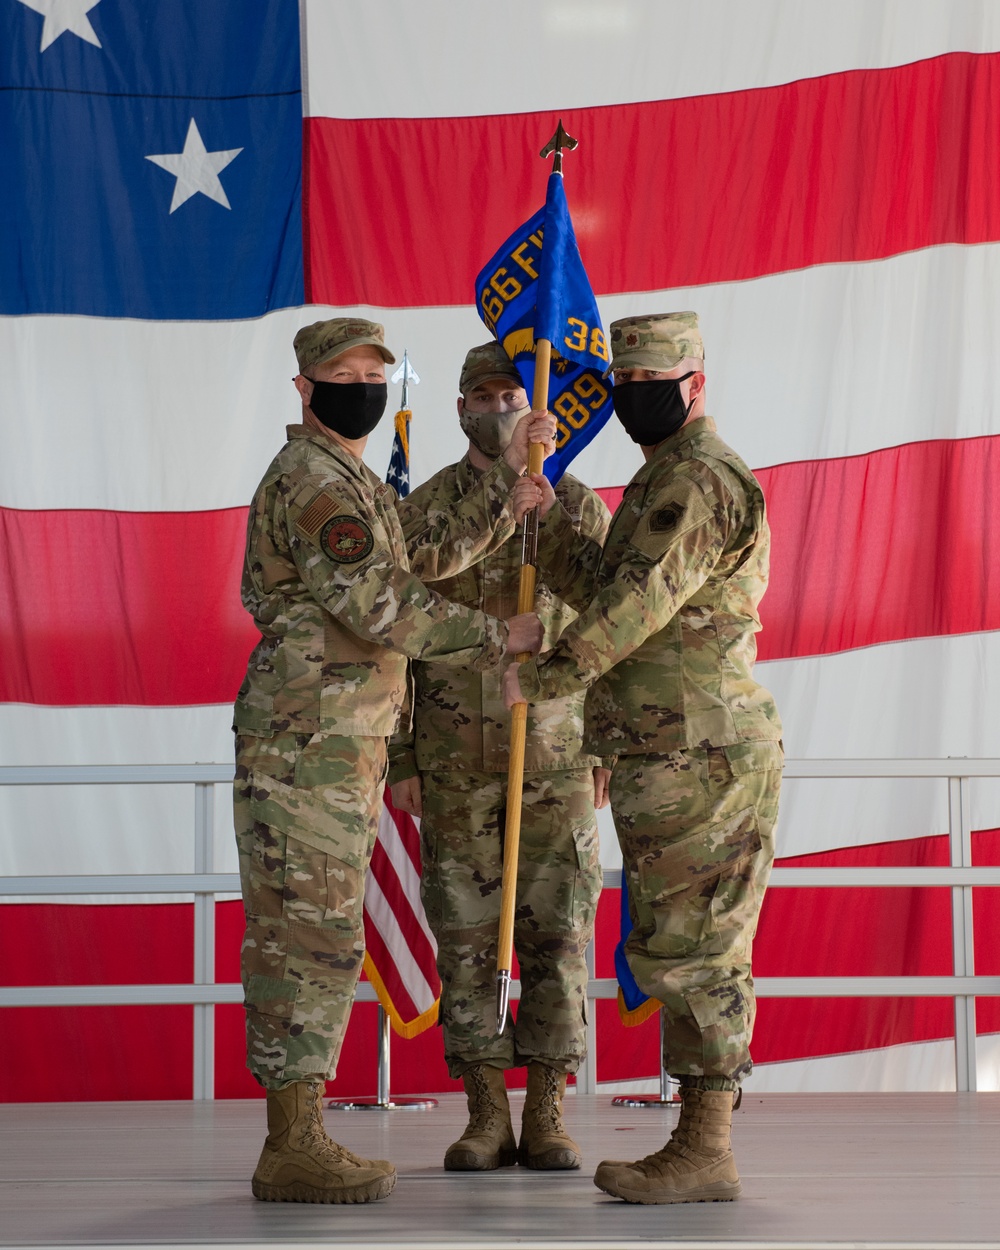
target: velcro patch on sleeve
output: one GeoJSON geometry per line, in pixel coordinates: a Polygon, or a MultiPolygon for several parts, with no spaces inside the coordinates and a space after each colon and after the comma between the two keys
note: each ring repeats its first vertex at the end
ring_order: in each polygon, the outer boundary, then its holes
{"type": "Polygon", "coordinates": [[[323,552],[332,560],[339,563],[352,564],[360,561],[369,555],[374,547],[374,536],[368,524],[361,517],[341,514],[331,518],[324,523],[319,533],[319,544],[323,552]]]}
{"type": "Polygon", "coordinates": [[[676,540],[696,527],[714,523],[715,513],[704,493],[695,483],[682,479],[672,484],[669,489],[653,499],[631,538],[631,545],[650,559],[658,560],[676,540]]]}
{"type": "Polygon", "coordinates": [[[582,522],[582,506],[577,502],[572,502],[565,506],[574,529],[579,530],[582,522]]]}
{"type": "Polygon", "coordinates": [[[321,491],[313,497],[299,516],[295,526],[303,536],[315,542],[324,526],[335,514],[343,511],[343,505],[326,491],[321,491]]]}

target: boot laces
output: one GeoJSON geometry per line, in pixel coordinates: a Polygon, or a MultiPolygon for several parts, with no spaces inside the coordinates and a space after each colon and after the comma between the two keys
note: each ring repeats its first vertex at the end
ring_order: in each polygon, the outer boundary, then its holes
{"type": "Polygon", "coordinates": [[[362,1166],[362,1160],[357,1156],[331,1139],[326,1131],[322,1115],[320,1097],[310,1104],[306,1122],[302,1132],[301,1144],[312,1149],[316,1157],[324,1162],[336,1164],[348,1162],[356,1166],[362,1166]]]}
{"type": "Polygon", "coordinates": [[[494,1129],[499,1122],[502,1112],[502,1107],[495,1099],[485,1076],[479,1068],[473,1068],[471,1072],[475,1105],[471,1108],[470,1123],[466,1132],[477,1134],[488,1133],[494,1129]]]}
{"type": "Polygon", "coordinates": [[[557,1073],[553,1072],[545,1077],[545,1085],[539,1098],[536,1111],[539,1127],[546,1127],[557,1133],[561,1132],[562,1128],[561,1109],[558,1094],[559,1081],[557,1073]]]}

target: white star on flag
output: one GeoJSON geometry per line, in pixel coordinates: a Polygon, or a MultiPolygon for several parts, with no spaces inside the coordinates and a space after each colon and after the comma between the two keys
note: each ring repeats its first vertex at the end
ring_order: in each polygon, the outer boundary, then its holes
{"type": "Polygon", "coordinates": [[[98,4],[101,0],[19,0],[23,5],[44,16],[44,21],[39,52],[43,53],[60,36],[67,31],[99,48],[102,46],[86,14],[98,4]]]}
{"type": "Polygon", "coordinates": [[[174,175],[177,179],[169,212],[173,212],[195,194],[201,193],[228,209],[231,207],[218,175],[244,148],[211,152],[207,151],[195,121],[192,117],[189,126],[182,153],[147,155],[146,158],[174,175]]]}

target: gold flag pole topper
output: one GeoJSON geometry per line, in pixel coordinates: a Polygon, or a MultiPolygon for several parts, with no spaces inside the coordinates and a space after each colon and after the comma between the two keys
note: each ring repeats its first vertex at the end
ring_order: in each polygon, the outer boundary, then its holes
{"type": "MultiPolygon", "coordinates": [[[[513,940],[513,924],[516,896],[526,734],[527,704],[521,701],[512,707],[503,861],[497,964],[497,1033],[502,1035],[507,1020],[510,989],[513,940]]],[[[537,507],[524,517],[522,553],[517,609],[518,615],[534,609],[539,511],[537,507]]],[[[532,402],[533,410],[547,409],[551,352],[551,341],[539,338],[535,344],[535,369],[532,402]]],[[[542,159],[554,153],[553,172],[562,175],[562,149],[574,150],[579,144],[565,132],[560,118],[556,132],[540,153],[542,159]]],[[[528,473],[541,474],[543,466],[542,444],[531,443],[529,453],[528,473]]],[[[530,659],[530,653],[519,653],[515,658],[520,662],[530,659]]]]}

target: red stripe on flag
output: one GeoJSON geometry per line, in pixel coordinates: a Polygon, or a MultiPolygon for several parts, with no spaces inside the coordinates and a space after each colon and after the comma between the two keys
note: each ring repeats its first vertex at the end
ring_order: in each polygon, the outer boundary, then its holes
{"type": "MultiPolygon", "coordinates": [[[[767,660],[832,653],[904,639],[1000,629],[1000,497],[993,484],[1000,479],[1000,435],[963,440],[914,443],[861,456],[787,464],[756,471],[767,500],[772,539],[770,584],[763,603],[759,658],[767,660]]],[[[597,490],[612,509],[621,501],[622,488],[597,490]]]]}
{"type": "Polygon", "coordinates": [[[413,1024],[418,1030],[434,1020],[420,1021],[433,1007],[439,983],[436,965],[436,952],[424,927],[426,923],[419,893],[410,896],[385,845],[390,838],[414,867],[414,879],[407,883],[414,891],[420,874],[419,833],[412,817],[394,808],[386,791],[385,806],[369,870],[369,891],[365,901],[366,969],[379,987],[380,997],[398,1028],[413,1024]],[[398,927],[398,933],[387,927],[382,929],[369,907],[372,883],[377,884],[387,908],[398,927]],[[428,987],[421,1001],[415,1001],[400,970],[402,962],[414,964],[428,987]]]}
{"type": "MultiPolygon", "coordinates": [[[[952,974],[951,892],[947,887],[835,888],[769,888],[754,943],[754,973],[757,978],[799,976],[918,976],[952,974]]],[[[797,1060],[951,1037],[954,1033],[954,1003],[944,998],[760,998],[752,1048],[755,1063],[797,1060]]],[[[655,1020],[632,1029],[620,1024],[616,1003],[598,1003],[598,1078],[602,1081],[622,1080],[657,1071],[658,1032],[655,1020]]],[[[940,866],[950,862],[947,835],[847,848],[776,860],[776,867],[847,867],[940,866]]],[[[974,889],[974,967],[979,976],[1000,973],[1000,947],[995,939],[1000,923],[1000,891],[985,887],[974,889]]],[[[613,954],[619,931],[619,890],[602,892],[596,931],[596,977],[614,977],[613,954]]],[[[977,865],[1000,864],[1000,829],[972,833],[973,862],[977,865]]],[[[1000,1031],[1000,998],[977,998],[977,1032],[982,1035],[1000,1031]]]]}
{"type": "Polygon", "coordinates": [[[838,652],[898,639],[986,631],[1000,627],[1000,435],[964,440],[915,443],[858,457],[783,465],[757,472],[768,503],[772,532],[771,583],[762,605],[766,627],[761,640],[761,660],[838,652]]]}
{"type": "Polygon", "coordinates": [[[414,960],[429,985],[433,986],[437,978],[434,948],[429,941],[418,917],[418,910],[422,916],[422,907],[419,898],[412,900],[407,896],[396,870],[381,844],[377,843],[372,858],[371,871],[377,880],[384,896],[399,925],[414,960]]]}
{"type": "MultiPolygon", "coordinates": [[[[979,243],[1000,238],[1000,54],[953,53],[894,68],[845,72],[771,87],[691,98],[564,111],[564,124],[582,142],[567,190],[583,259],[596,293],[651,290],[744,279],[823,263],[869,260],[943,243],[979,243]],[[696,188],[693,193],[680,192],[679,170],[696,188]]],[[[469,301],[473,277],[515,225],[542,204],[547,166],[533,155],[558,122],[556,112],[468,118],[346,120],[314,117],[305,121],[307,301],[346,306],[460,305],[469,301]],[[482,196],[483,171],[503,171],[503,195],[482,196]]]]}
{"type": "MultiPolygon", "coordinates": [[[[12,1008],[3,1010],[5,1062],[0,1067],[0,1102],[71,1099],[190,1098],[191,1008],[137,1006],[78,1008],[12,1008]]],[[[948,888],[784,888],[768,890],[755,943],[755,972],[758,976],[935,975],[951,973],[951,920],[948,888]],[[809,942],[789,940],[807,931],[809,942]]],[[[0,949],[19,952],[7,968],[10,985],[188,983],[193,969],[192,904],[79,905],[75,904],[8,904],[0,909],[0,949]]],[[[756,1062],[798,1059],[952,1036],[955,1009],[946,999],[815,999],[761,999],[752,1051],[756,1062]]],[[[629,1030],[620,1025],[614,1002],[598,1003],[598,1079],[621,1080],[656,1072],[656,1023],[629,1030]]],[[[934,866],[948,863],[948,837],[941,836],[850,848],[778,860],[778,866],[934,866]]],[[[980,976],[1000,974],[1000,891],[986,887],[973,889],[975,969],[980,976]]],[[[217,1083],[224,1096],[246,1097],[255,1091],[245,1073],[241,1010],[233,1006],[217,1008],[217,1018],[232,1023],[217,1051],[217,1083]]],[[[217,903],[218,979],[237,980],[240,942],[244,925],[241,902],[217,903]]],[[[427,1078],[427,1054],[417,1045],[393,1049],[393,1090],[399,1094],[447,1088],[427,1078]]],[[[619,891],[608,889],[601,895],[596,932],[596,976],[613,976],[613,952],[618,933],[619,891]]],[[[972,834],[973,862],[977,865],[1000,863],[1000,829],[972,834]]],[[[1000,1031],[1000,999],[983,997],[977,1001],[977,1031],[982,1034],[1000,1031]]],[[[371,1093],[372,1061],[367,1054],[355,1084],[336,1086],[341,1096],[371,1093]]]]}
{"type": "Polygon", "coordinates": [[[390,793],[387,786],[384,796],[385,809],[394,824],[400,845],[406,853],[418,878],[422,871],[419,830],[413,818],[407,813],[395,808],[392,803],[390,793]]]}
{"type": "Polygon", "coordinates": [[[408,993],[400,978],[394,957],[384,942],[379,931],[370,924],[366,924],[366,953],[376,967],[391,1001],[401,1019],[407,1021],[414,1019],[421,1014],[417,1006],[408,993]]]}
{"type": "MultiPolygon", "coordinates": [[[[258,634],[238,599],[246,509],[198,513],[37,512],[0,509],[0,555],[9,565],[0,582],[0,701],[63,705],[174,705],[224,703],[234,698],[258,634]]],[[[762,659],[824,654],[903,639],[1000,629],[1000,440],[999,436],[915,443],[862,456],[788,464],[757,471],[768,500],[773,545],[770,588],[763,602],[762,659]]],[[[599,491],[613,505],[621,490],[599,491]]]]}
{"type": "Polygon", "coordinates": [[[244,549],[247,508],[200,512],[140,513],[96,510],[25,511],[0,508],[0,701],[63,705],[192,705],[233,701],[245,672],[247,658],[260,635],[240,603],[239,589],[244,549]]]}

